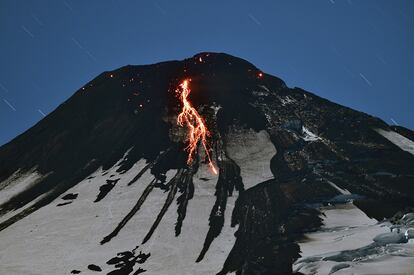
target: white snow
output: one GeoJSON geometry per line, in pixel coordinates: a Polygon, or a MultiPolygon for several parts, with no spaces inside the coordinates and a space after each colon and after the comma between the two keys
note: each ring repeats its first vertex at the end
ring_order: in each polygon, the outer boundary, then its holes
{"type": "Polygon", "coordinates": [[[226,137],[225,148],[229,157],[235,161],[241,170],[241,175],[246,190],[262,182],[273,178],[273,175],[270,169],[270,161],[276,153],[276,149],[270,139],[269,134],[265,131],[256,132],[251,129],[232,129],[226,137]]]}
{"type": "Polygon", "coordinates": [[[270,92],[270,91],[266,86],[262,85],[258,85],[258,88],[259,86],[260,90],[253,90],[252,94],[260,97],[267,96],[268,96],[270,92]]]}
{"type": "Polygon", "coordinates": [[[304,135],[303,138],[306,141],[313,141],[322,140],[319,136],[310,131],[309,129],[304,126],[302,126],[302,130],[304,135]]]}
{"type": "Polygon", "coordinates": [[[263,89],[269,93],[270,93],[270,90],[264,85],[259,85],[259,87],[263,89]]]}
{"type": "Polygon", "coordinates": [[[328,183],[337,190],[343,195],[351,195],[351,191],[350,193],[347,189],[343,189],[341,188],[331,181],[327,180],[328,183]]]}
{"type": "Polygon", "coordinates": [[[209,107],[214,111],[214,116],[216,116],[219,110],[223,108],[222,107],[221,105],[214,105],[209,107]]]}
{"type": "Polygon", "coordinates": [[[302,258],[298,259],[294,264],[294,270],[299,271],[305,274],[322,275],[332,274],[339,275],[345,275],[353,274],[357,275],[368,274],[414,274],[414,244],[410,242],[403,244],[395,243],[384,245],[381,253],[371,255],[363,256],[352,261],[344,261],[338,262],[331,260],[323,260],[323,257],[327,257],[337,255],[342,251],[347,250],[359,249],[365,246],[372,244],[375,237],[380,238],[385,235],[389,241],[390,223],[379,223],[375,220],[368,217],[351,203],[332,207],[326,207],[321,209],[326,216],[324,219],[324,226],[316,232],[310,233],[306,235],[306,239],[299,243],[302,253],[302,258]],[[342,266],[344,268],[332,273],[332,268],[338,268],[342,266]]]}
{"type": "Polygon", "coordinates": [[[388,131],[381,129],[374,129],[374,130],[387,139],[403,150],[408,152],[414,155],[414,142],[407,138],[393,131],[388,131]]]}
{"type": "Polygon", "coordinates": [[[281,97],[279,98],[283,106],[285,106],[289,104],[294,103],[296,100],[292,98],[289,96],[284,96],[286,97],[281,97]]]}

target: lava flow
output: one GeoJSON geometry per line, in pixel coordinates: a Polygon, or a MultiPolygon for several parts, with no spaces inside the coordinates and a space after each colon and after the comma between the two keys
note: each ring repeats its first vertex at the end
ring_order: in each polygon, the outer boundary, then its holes
{"type": "Polygon", "coordinates": [[[207,142],[207,138],[210,134],[202,118],[197,111],[191,104],[188,100],[188,97],[191,91],[189,87],[189,80],[185,79],[179,86],[176,90],[176,92],[182,102],[183,106],[181,113],[177,116],[177,124],[180,126],[184,126],[185,123],[188,127],[188,131],[187,138],[189,143],[186,149],[188,152],[187,164],[190,165],[192,162],[198,146],[199,142],[201,142],[206,154],[208,161],[209,166],[214,174],[217,174],[217,170],[214,165],[210,154],[209,147],[207,142]]]}

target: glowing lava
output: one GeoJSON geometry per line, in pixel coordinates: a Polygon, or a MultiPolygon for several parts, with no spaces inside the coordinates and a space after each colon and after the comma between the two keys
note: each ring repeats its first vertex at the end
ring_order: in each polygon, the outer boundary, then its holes
{"type": "Polygon", "coordinates": [[[194,156],[196,152],[199,142],[201,142],[206,154],[208,161],[208,163],[213,173],[217,175],[217,170],[214,165],[212,161],[207,140],[207,138],[210,134],[205,124],[203,119],[196,110],[187,99],[191,91],[189,87],[189,80],[185,79],[179,86],[176,90],[176,92],[182,102],[183,106],[181,113],[177,116],[177,124],[182,127],[187,124],[188,130],[187,138],[189,143],[186,149],[188,152],[187,164],[190,165],[193,161],[194,156]]]}

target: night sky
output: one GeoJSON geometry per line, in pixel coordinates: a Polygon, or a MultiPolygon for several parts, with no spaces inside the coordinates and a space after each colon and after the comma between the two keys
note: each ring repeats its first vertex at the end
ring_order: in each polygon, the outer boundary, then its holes
{"type": "Polygon", "coordinates": [[[378,116],[390,124],[396,123],[414,129],[414,50],[414,1],[327,0],[301,1],[244,1],[238,0],[172,1],[58,0],[42,1],[1,0],[0,5],[0,144],[4,144],[29,128],[68,98],[85,83],[104,71],[118,68],[127,64],[147,64],[168,60],[184,59],[202,51],[225,52],[248,60],[266,72],[282,78],[290,87],[297,86],[338,103],[378,116]]]}

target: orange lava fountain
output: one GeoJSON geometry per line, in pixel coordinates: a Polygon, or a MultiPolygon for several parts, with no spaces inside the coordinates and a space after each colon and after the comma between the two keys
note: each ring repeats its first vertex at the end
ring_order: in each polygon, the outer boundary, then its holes
{"type": "Polygon", "coordinates": [[[217,170],[214,165],[211,157],[207,141],[207,138],[210,134],[202,118],[197,111],[191,104],[188,100],[188,97],[191,91],[189,87],[189,80],[185,79],[179,86],[176,90],[176,92],[182,102],[183,106],[181,113],[177,116],[177,124],[182,127],[186,124],[188,128],[188,132],[187,137],[189,144],[186,149],[188,152],[187,164],[190,165],[193,161],[194,155],[196,152],[199,143],[200,141],[205,151],[206,155],[208,159],[208,164],[214,174],[217,174],[217,170]]]}

